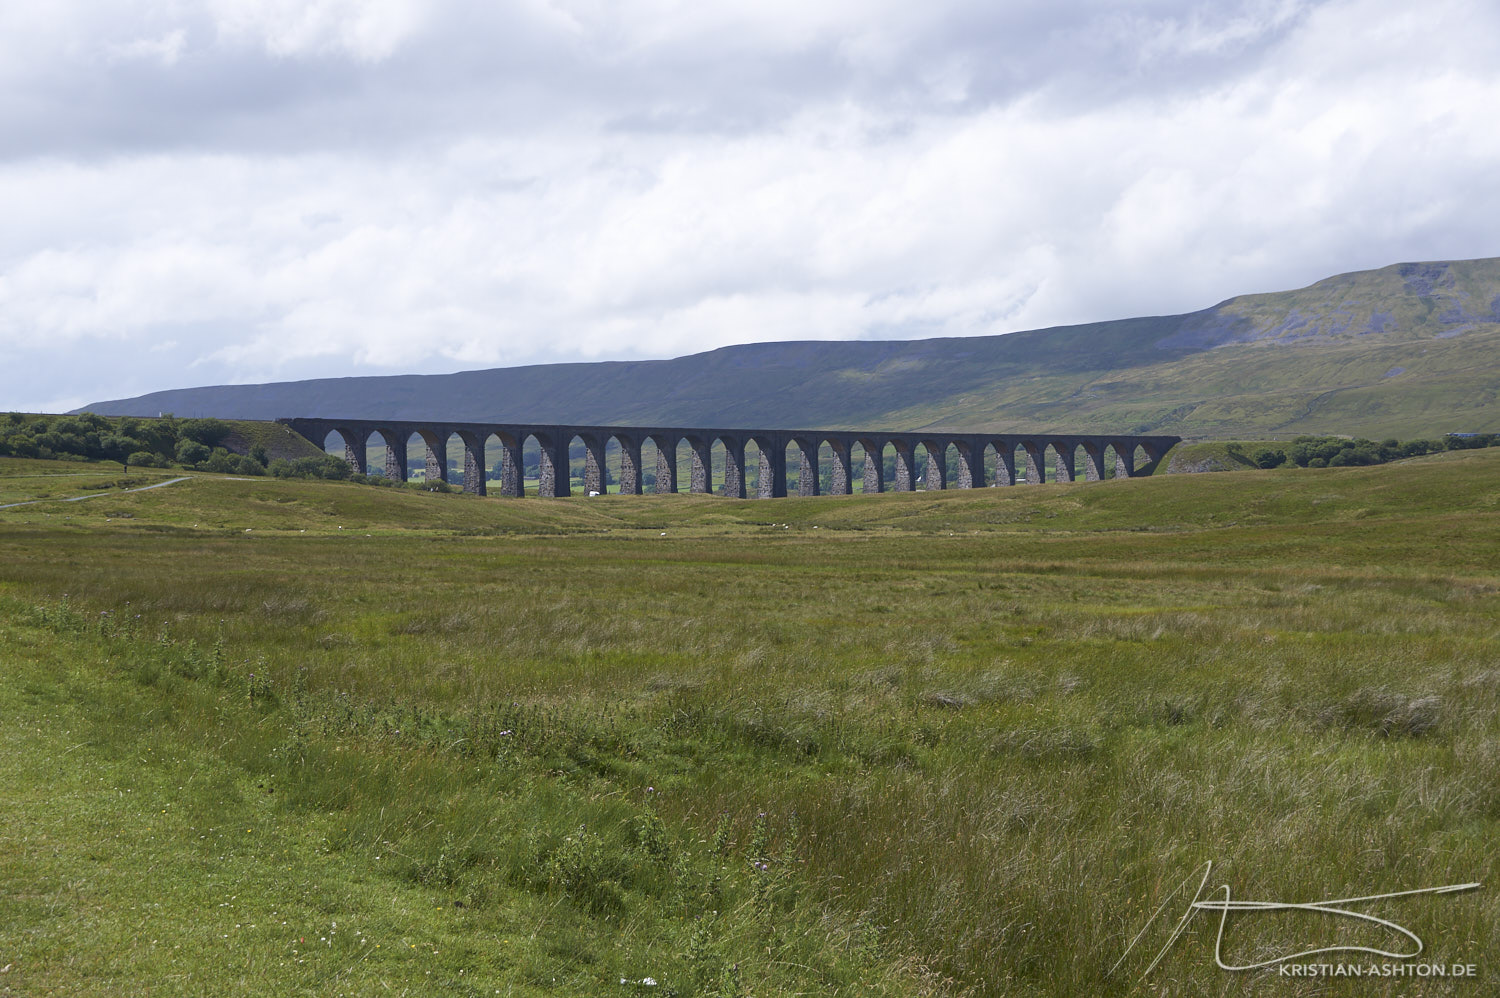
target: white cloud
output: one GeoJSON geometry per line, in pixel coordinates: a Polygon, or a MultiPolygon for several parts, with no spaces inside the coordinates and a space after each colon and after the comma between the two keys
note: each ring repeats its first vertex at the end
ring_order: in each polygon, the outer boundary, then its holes
{"type": "Polygon", "coordinates": [[[375,62],[388,58],[421,27],[423,6],[418,0],[207,0],[207,9],[220,36],[233,41],[247,40],[262,45],[271,55],[286,57],[330,54],[349,56],[361,61],[375,62]]]}
{"type": "Polygon", "coordinates": [[[187,384],[680,354],[748,340],[965,335],[1202,307],[1232,294],[1301,284],[1335,272],[1407,259],[1494,254],[1492,173],[1500,147],[1489,109],[1500,104],[1500,75],[1486,47],[1500,16],[1480,2],[1438,1],[1416,14],[1395,0],[1210,5],[1170,0],[1076,5],[945,3],[518,3],[502,8],[396,2],[121,4],[95,20],[61,0],[28,20],[0,11],[0,290],[0,358],[23,369],[0,408],[110,397],[187,384]],[[1409,58],[1441,49],[1441,63],[1409,58]]]}

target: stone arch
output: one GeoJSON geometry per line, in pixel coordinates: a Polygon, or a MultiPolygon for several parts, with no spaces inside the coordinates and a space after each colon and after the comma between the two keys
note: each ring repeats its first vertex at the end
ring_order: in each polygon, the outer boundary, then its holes
{"type": "Polygon", "coordinates": [[[863,452],[864,458],[861,472],[863,494],[877,494],[886,490],[885,451],[887,443],[884,439],[874,436],[858,437],[858,442],[863,452]]]}
{"type": "Polygon", "coordinates": [[[1109,443],[1109,449],[1113,451],[1115,457],[1114,466],[1114,478],[1125,478],[1134,477],[1136,465],[1135,457],[1136,447],[1135,442],[1121,439],[1112,439],[1109,443]]]}
{"type": "Polygon", "coordinates": [[[900,492],[910,492],[915,490],[917,476],[915,470],[915,442],[897,437],[887,441],[895,454],[894,468],[890,484],[891,491],[900,492]]]}
{"type": "Polygon", "coordinates": [[[529,430],[523,443],[523,460],[528,444],[534,442],[537,459],[537,495],[544,498],[564,497],[571,494],[571,481],[568,469],[567,455],[568,441],[562,440],[562,433],[542,430],[529,430]]]}
{"type": "Polygon", "coordinates": [[[347,426],[329,427],[323,434],[321,449],[326,453],[336,456],[342,451],[342,456],[353,473],[365,473],[365,446],[363,437],[347,426]],[[333,437],[339,438],[337,443],[332,442],[333,437]]]}
{"type": "MultiPolygon", "coordinates": [[[[584,451],[584,465],[582,485],[585,496],[604,495],[608,492],[609,478],[606,457],[607,437],[601,434],[588,432],[580,432],[572,437],[581,443],[584,451]]],[[[571,453],[571,441],[569,447],[571,453]]]]}
{"type": "Polygon", "coordinates": [[[1054,460],[1055,480],[1060,483],[1069,483],[1075,480],[1075,457],[1077,445],[1074,441],[1063,439],[1054,439],[1049,442],[1054,454],[1054,460]]]}
{"type": "Polygon", "coordinates": [[[488,471],[485,458],[485,447],[488,434],[478,428],[458,429],[450,439],[457,437],[463,454],[462,467],[462,483],[465,492],[477,495],[486,495],[488,471]]]}
{"type": "Polygon", "coordinates": [[[1025,455],[1024,462],[1024,481],[1028,484],[1043,484],[1046,480],[1046,443],[1039,438],[1020,438],[1018,442],[1025,455]]]}
{"type": "Polygon", "coordinates": [[[647,439],[655,448],[654,493],[659,495],[664,494],[675,494],[678,490],[678,446],[679,440],[676,433],[659,432],[647,434],[647,439]]]}
{"type": "Polygon", "coordinates": [[[728,497],[743,499],[747,497],[746,454],[745,442],[739,438],[731,435],[721,434],[713,442],[722,448],[723,460],[723,469],[721,494],[728,497]]]}
{"type": "Polygon", "coordinates": [[[386,426],[376,426],[370,435],[379,434],[382,444],[383,452],[380,471],[383,477],[390,481],[404,483],[408,476],[407,441],[399,431],[386,426]]]}
{"type": "Polygon", "coordinates": [[[683,441],[687,446],[690,469],[689,476],[689,494],[713,494],[714,458],[713,449],[714,439],[711,435],[692,433],[684,436],[683,441]]]}
{"type": "Polygon", "coordinates": [[[852,452],[855,443],[854,439],[838,435],[826,435],[819,447],[820,458],[826,448],[829,474],[826,492],[831,495],[849,495],[853,493],[852,452]]]}
{"type": "Polygon", "coordinates": [[[1081,444],[1084,455],[1084,477],[1085,481],[1093,482],[1102,481],[1108,477],[1105,459],[1106,455],[1107,441],[1095,439],[1084,439],[1081,444]]]}
{"type": "Polygon", "coordinates": [[[923,437],[920,445],[924,453],[924,460],[919,464],[921,481],[924,489],[928,491],[941,491],[946,489],[948,476],[948,457],[947,453],[948,443],[946,439],[934,437],[923,437]]]}
{"type": "Polygon", "coordinates": [[[643,438],[632,433],[623,433],[617,432],[612,434],[612,439],[619,450],[619,460],[618,491],[621,495],[642,495],[644,490],[644,479],[642,459],[643,438]]]}
{"type": "MultiPolygon", "coordinates": [[[[786,446],[795,455],[797,484],[796,495],[801,496],[818,496],[821,490],[819,454],[819,441],[816,437],[798,436],[790,439],[786,446]]],[[[787,489],[790,493],[791,461],[787,459],[787,489]]]]}
{"type": "Polygon", "coordinates": [[[525,481],[522,439],[512,433],[500,430],[491,430],[484,440],[487,462],[489,441],[493,439],[498,446],[498,459],[490,465],[492,480],[498,480],[500,496],[521,497],[525,495],[525,481]]]}
{"type": "Polygon", "coordinates": [[[1154,465],[1162,459],[1174,444],[1159,440],[1141,439],[1138,444],[1144,455],[1144,459],[1138,467],[1144,465],[1149,466],[1154,465]]]}
{"type": "Polygon", "coordinates": [[[748,442],[754,445],[758,453],[755,496],[759,498],[778,498],[787,496],[786,454],[785,447],[774,436],[767,434],[753,434],[748,442]]]}
{"type": "Polygon", "coordinates": [[[431,427],[420,427],[415,432],[420,438],[426,454],[424,478],[427,482],[440,481],[446,484],[449,480],[448,469],[448,449],[449,435],[439,428],[431,427]]]}
{"type": "Polygon", "coordinates": [[[985,480],[984,458],[986,443],[982,438],[955,438],[950,445],[956,458],[954,465],[954,488],[969,489],[984,486],[985,480]]]}
{"type": "Polygon", "coordinates": [[[992,471],[988,481],[995,487],[1011,486],[1016,483],[1016,464],[1015,460],[1016,442],[1008,438],[995,438],[989,442],[986,448],[986,459],[990,464],[992,471]],[[993,461],[988,459],[992,453],[993,461]]]}

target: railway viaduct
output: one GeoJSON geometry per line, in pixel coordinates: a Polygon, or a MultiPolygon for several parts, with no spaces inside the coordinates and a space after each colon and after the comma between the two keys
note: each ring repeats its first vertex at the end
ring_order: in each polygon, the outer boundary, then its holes
{"type": "Polygon", "coordinates": [[[692,453],[689,487],[692,493],[712,493],[713,447],[723,447],[723,496],[747,498],[746,451],[753,443],[760,454],[755,498],[787,496],[788,447],[794,447],[799,465],[797,495],[820,494],[819,454],[825,444],[833,456],[828,494],[852,494],[854,447],[863,450],[863,492],[914,491],[920,472],[926,490],[1015,485],[1018,453],[1027,484],[1046,481],[1046,452],[1053,452],[1056,481],[1075,481],[1075,459],[1081,450],[1084,480],[1097,481],[1107,477],[1106,452],[1116,455],[1115,477],[1132,477],[1138,447],[1149,462],[1159,459],[1180,437],[1106,434],[1002,434],[937,431],[912,432],[604,426],[293,418],[278,420],[322,448],[333,431],[344,440],[346,458],[354,472],[366,473],[368,441],[378,433],[386,447],[385,476],[404,481],[408,477],[408,442],[416,435],[426,444],[426,477],[448,481],[448,444],[456,435],[464,454],[464,489],[479,494],[487,493],[485,451],[491,437],[498,440],[501,457],[500,494],[512,497],[524,495],[522,448],[529,438],[540,447],[539,496],[554,497],[570,495],[569,451],[576,438],[585,449],[584,492],[605,492],[605,451],[611,440],[620,447],[619,493],[643,493],[642,445],[649,440],[656,446],[655,494],[678,492],[678,445],[686,440],[692,453]],[[885,480],[884,453],[889,445],[895,454],[893,481],[885,480]],[[951,446],[957,453],[957,474],[949,482],[947,454],[951,446]],[[994,451],[992,481],[985,482],[985,454],[994,451]],[[926,451],[926,467],[919,472],[914,458],[919,445],[926,451]]]}

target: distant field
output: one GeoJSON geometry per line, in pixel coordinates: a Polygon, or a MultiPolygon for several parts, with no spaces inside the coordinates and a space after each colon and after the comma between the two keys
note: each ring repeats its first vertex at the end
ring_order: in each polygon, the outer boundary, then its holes
{"type": "MultiPolygon", "coordinates": [[[[962,491],[751,501],[689,495],[508,500],[323,482],[202,476],[146,492],[97,466],[0,459],[0,503],[49,500],[0,511],[0,721],[0,993],[32,994],[1323,995],[1487,994],[1500,966],[1500,660],[1500,450],[1453,452],[1368,468],[1290,469],[962,491]],[[1412,929],[1433,962],[1478,964],[1481,981],[1300,980],[1216,969],[1207,914],[1140,980],[1184,905],[1180,897],[1113,977],[1107,971],[1179,883],[1207,860],[1238,898],[1312,901],[1478,880],[1488,886],[1462,895],[1409,897],[1364,909],[1412,929]]],[[[1318,941],[1400,946],[1388,931],[1307,913],[1231,917],[1225,954],[1251,963],[1318,941]]]]}

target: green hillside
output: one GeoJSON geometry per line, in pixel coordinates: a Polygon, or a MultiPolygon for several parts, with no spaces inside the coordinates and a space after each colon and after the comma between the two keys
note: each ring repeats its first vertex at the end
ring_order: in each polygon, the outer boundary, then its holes
{"type": "MultiPolygon", "coordinates": [[[[134,482],[76,463],[0,457],[0,506],[0,538],[0,992],[24,995],[344,995],[1011,996],[1312,994],[1272,970],[1228,975],[1213,964],[1217,919],[1203,914],[1151,969],[1187,900],[1171,892],[1208,863],[1236,897],[1304,901],[1495,880],[1500,871],[1500,684],[1492,645],[1500,599],[1500,447],[1442,453],[1369,468],[1283,469],[951,492],[742,502],[698,495],[517,500],[148,469],[134,482]]],[[[1477,964],[1500,950],[1500,900],[1486,889],[1406,897],[1359,909],[1411,928],[1432,964],[1477,964]]],[[[1369,924],[1295,912],[1230,915],[1225,956],[1267,958],[1307,944],[1388,944],[1369,924]]],[[[1411,979],[1320,979],[1316,994],[1344,998],[1414,994],[1411,979]]],[[[1482,994],[1485,985],[1463,980],[1422,994],[1482,994]]]]}
{"type": "Polygon", "coordinates": [[[1193,437],[1285,438],[1304,433],[1345,433],[1373,437],[1422,437],[1451,432],[1500,430],[1495,356],[1500,356],[1500,259],[1401,265],[1331,278],[1299,291],[1242,296],[1190,315],[1132,319],[987,337],[891,342],[794,342],[737,346],[668,361],[546,365],[444,375],[338,379],[178,390],[89,405],[99,413],[205,415],[265,420],[291,416],[524,421],[565,423],[914,429],[925,427],[1019,430],[1160,432],[1193,437]]]}

